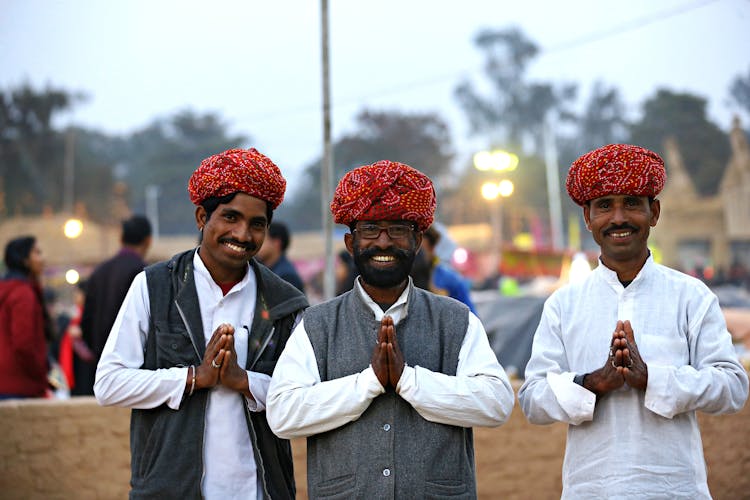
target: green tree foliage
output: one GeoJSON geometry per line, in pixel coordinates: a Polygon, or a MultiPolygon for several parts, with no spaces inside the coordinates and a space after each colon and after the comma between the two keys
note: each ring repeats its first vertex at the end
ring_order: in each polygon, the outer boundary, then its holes
{"type": "MultiPolygon", "coordinates": [[[[444,121],[432,113],[409,113],[363,110],[357,117],[357,129],[352,133],[345,135],[334,144],[334,186],[345,173],[357,167],[385,159],[405,163],[423,172],[435,181],[448,172],[453,153],[450,131],[444,121]]],[[[279,208],[275,217],[286,222],[295,231],[321,228],[320,176],[322,159],[306,166],[301,184],[294,193],[288,193],[283,204],[279,208]]]]}
{"type": "Polygon", "coordinates": [[[742,108],[749,117],[750,115],[750,67],[745,75],[739,75],[735,77],[730,86],[730,94],[734,102],[742,108]]]}
{"type": "Polygon", "coordinates": [[[474,43],[485,56],[484,73],[489,83],[490,95],[485,95],[469,81],[460,82],[454,92],[469,121],[473,133],[490,135],[493,144],[521,144],[531,139],[535,151],[541,151],[543,129],[548,113],[555,112],[562,119],[568,120],[572,115],[566,105],[576,96],[576,86],[569,84],[556,87],[548,83],[527,82],[525,74],[529,64],[539,52],[538,46],[517,28],[496,30],[489,29],[479,32],[474,43]]]}
{"type": "Polygon", "coordinates": [[[707,118],[706,109],[707,102],[704,98],[688,93],[676,93],[669,90],[661,89],[643,103],[643,114],[640,120],[633,124],[630,129],[632,142],[657,152],[664,157],[663,145],[665,138],[671,135],[675,136],[685,162],[686,167],[698,191],[703,195],[712,195],[716,192],[730,154],[730,148],[727,134],[707,118]]]}
{"type": "Polygon", "coordinates": [[[147,186],[155,186],[158,190],[158,211],[160,232],[168,235],[195,232],[194,208],[187,195],[187,183],[190,176],[204,158],[231,148],[240,147],[248,140],[242,135],[228,136],[226,126],[215,113],[198,114],[190,110],[185,110],[169,117],[156,119],[149,125],[126,138],[124,148],[124,154],[121,159],[125,180],[130,188],[131,200],[134,210],[141,213],[145,211],[147,186]]]}
{"type": "Polygon", "coordinates": [[[62,206],[63,194],[60,188],[63,184],[64,140],[61,133],[53,129],[53,119],[72,108],[74,103],[83,99],[83,95],[52,87],[41,90],[35,89],[26,82],[18,87],[0,91],[0,194],[3,198],[0,213],[21,214],[39,213],[47,207],[58,211],[62,206]]]}

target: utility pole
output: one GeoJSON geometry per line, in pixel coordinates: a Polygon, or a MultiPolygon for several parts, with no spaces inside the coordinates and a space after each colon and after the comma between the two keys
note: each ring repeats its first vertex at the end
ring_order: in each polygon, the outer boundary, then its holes
{"type": "Polygon", "coordinates": [[[555,135],[551,125],[547,116],[544,122],[544,142],[547,185],[552,247],[555,251],[564,249],[563,242],[562,211],[560,195],[558,161],[555,135]]]}
{"type": "Polygon", "coordinates": [[[73,127],[69,126],[66,132],[64,146],[64,161],[63,198],[63,211],[69,214],[73,214],[74,206],[74,174],[75,146],[75,133],[73,127]]]}
{"type": "Polygon", "coordinates": [[[323,297],[326,301],[334,296],[335,287],[334,276],[333,233],[333,222],[329,207],[333,191],[333,152],[331,144],[331,126],[329,60],[328,0],[321,0],[322,76],[323,128],[323,156],[321,168],[321,213],[325,244],[325,262],[323,286],[323,297]]]}

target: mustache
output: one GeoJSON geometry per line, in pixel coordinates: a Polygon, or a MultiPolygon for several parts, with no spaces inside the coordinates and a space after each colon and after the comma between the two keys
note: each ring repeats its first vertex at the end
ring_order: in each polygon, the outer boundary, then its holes
{"type": "Polygon", "coordinates": [[[408,259],[410,254],[408,251],[400,249],[393,247],[389,247],[388,249],[382,250],[375,248],[369,248],[361,251],[360,256],[365,259],[368,259],[376,255],[391,255],[399,259],[408,259]]]}
{"type": "Polygon", "coordinates": [[[241,242],[237,240],[230,238],[222,238],[218,240],[221,243],[230,243],[242,247],[247,251],[255,251],[258,247],[252,242],[241,242]]]}
{"type": "Polygon", "coordinates": [[[625,224],[611,226],[604,231],[604,234],[607,235],[613,232],[616,232],[624,230],[629,230],[635,232],[639,229],[627,223],[623,223],[625,224]]]}

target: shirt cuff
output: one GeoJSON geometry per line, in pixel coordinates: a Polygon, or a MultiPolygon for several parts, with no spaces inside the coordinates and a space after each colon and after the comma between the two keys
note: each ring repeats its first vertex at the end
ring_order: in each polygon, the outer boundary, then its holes
{"type": "Polygon", "coordinates": [[[249,371],[247,371],[249,388],[252,398],[245,397],[247,407],[250,412],[260,412],[265,410],[268,390],[270,383],[271,377],[265,374],[249,371]]]}
{"type": "Polygon", "coordinates": [[[577,384],[573,381],[575,374],[571,372],[565,372],[561,374],[550,372],[547,375],[547,380],[550,387],[556,398],[558,403],[569,417],[573,425],[578,425],[583,422],[592,420],[596,401],[596,395],[592,392],[577,384]]]}
{"type": "Polygon", "coordinates": [[[381,384],[374,372],[373,367],[370,364],[366,369],[361,372],[357,380],[357,385],[363,387],[367,396],[373,398],[385,392],[385,388],[381,384]]]}
{"type": "Polygon", "coordinates": [[[396,388],[396,392],[400,395],[402,391],[408,392],[416,387],[416,369],[405,364],[403,371],[396,388]]]}
{"type": "Polygon", "coordinates": [[[644,404],[646,408],[660,416],[671,419],[675,414],[674,409],[671,403],[673,399],[668,391],[668,384],[672,367],[648,364],[648,380],[644,400],[644,404]]]}

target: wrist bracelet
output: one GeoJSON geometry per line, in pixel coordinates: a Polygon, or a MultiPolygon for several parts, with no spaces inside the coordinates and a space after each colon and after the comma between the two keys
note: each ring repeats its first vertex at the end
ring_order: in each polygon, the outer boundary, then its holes
{"type": "Polygon", "coordinates": [[[584,380],[587,375],[588,374],[579,374],[574,377],[573,382],[583,387],[584,385],[584,380]]]}
{"type": "Polygon", "coordinates": [[[188,396],[192,396],[193,393],[195,388],[196,380],[196,369],[194,365],[189,366],[192,370],[192,377],[190,390],[188,396]]]}

